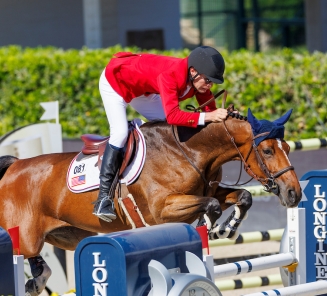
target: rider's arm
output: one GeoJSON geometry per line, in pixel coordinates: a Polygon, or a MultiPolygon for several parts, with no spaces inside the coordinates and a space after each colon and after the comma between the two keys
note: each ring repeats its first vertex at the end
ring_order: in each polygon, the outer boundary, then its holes
{"type": "MultiPolygon", "coordinates": [[[[205,111],[201,113],[200,114],[198,125],[203,125],[207,122],[220,122],[225,119],[226,119],[227,115],[227,111],[224,109],[218,108],[217,110],[216,105],[214,100],[202,108],[202,111],[205,111]]],[[[212,98],[213,98],[213,96],[212,92],[208,89],[206,93],[202,94],[200,93],[196,93],[196,98],[200,106],[205,103],[212,98]]]]}
{"type": "Polygon", "coordinates": [[[197,127],[199,120],[200,113],[195,113],[187,112],[180,110],[179,103],[178,92],[178,88],[176,84],[176,79],[173,73],[166,73],[163,75],[159,75],[158,80],[157,80],[159,88],[163,106],[167,121],[169,124],[182,126],[197,127]]]}

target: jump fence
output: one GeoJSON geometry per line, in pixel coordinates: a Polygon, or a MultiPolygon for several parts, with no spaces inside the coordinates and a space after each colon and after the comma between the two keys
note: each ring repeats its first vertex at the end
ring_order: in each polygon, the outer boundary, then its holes
{"type": "MultiPolygon", "coordinates": [[[[281,253],[263,257],[214,266],[212,255],[203,255],[201,238],[193,227],[185,223],[171,223],[108,234],[89,237],[81,241],[75,252],[75,273],[76,295],[81,296],[97,295],[102,296],[108,295],[108,289],[116,295],[127,296],[174,296],[195,293],[199,288],[213,291],[215,295],[222,295],[215,284],[215,280],[220,278],[278,267],[282,271],[287,269],[287,273],[281,273],[285,288],[276,289],[262,292],[249,294],[244,296],[275,295],[303,295],[307,296],[327,293],[327,282],[325,272],[327,268],[326,232],[327,188],[327,170],[307,172],[301,179],[309,181],[304,190],[307,198],[302,200],[297,208],[287,208],[287,226],[281,238],[281,253]]],[[[7,250],[0,253],[8,263],[3,266],[9,275],[7,264],[12,266],[12,247],[8,234],[0,228],[0,249],[7,250]]],[[[276,233],[268,232],[269,236],[258,231],[251,240],[256,241],[278,236],[276,233]]],[[[13,268],[11,268],[10,278],[13,287],[13,268]]],[[[243,242],[250,241],[243,233],[243,242]]],[[[8,286],[9,280],[4,279],[8,286]]]]}
{"type": "Polygon", "coordinates": [[[247,277],[240,279],[231,279],[215,281],[215,283],[219,289],[221,291],[222,291],[251,288],[258,287],[276,285],[282,285],[282,281],[281,276],[280,274],[272,274],[274,275],[262,276],[247,277]]]}
{"type": "Polygon", "coordinates": [[[287,141],[288,145],[289,145],[291,150],[289,151],[302,150],[314,150],[322,148],[327,147],[327,138],[313,138],[311,139],[306,139],[298,141],[287,141]]]}
{"type": "MultiPolygon", "coordinates": [[[[240,234],[236,240],[222,239],[213,240],[209,241],[209,245],[210,249],[217,247],[227,246],[231,245],[251,243],[257,243],[267,241],[281,241],[284,229],[272,229],[274,230],[263,231],[245,232],[240,234]]],[[[216,280],[215,283],[220,290],[221,291],[240,289],[250,288],[264,286],[278,285],[282,285],[282,280],[280,274],[271,274],[273,275],[247,277],[240,279],[216,280]]]]}
{"type": "Polygon", "coordinates": [[[260,242],[267,241],[280,241],[282,238],[282,234],[283,236],[284,229],[280,228],[282,229],[278,229],[263,231],[258,231],[241,233],[237,239],[235,240],[225,239],[221,239],[213,240],[209,241],[209,247],[217,247],[231,245],[246,243],[260,242]]]}

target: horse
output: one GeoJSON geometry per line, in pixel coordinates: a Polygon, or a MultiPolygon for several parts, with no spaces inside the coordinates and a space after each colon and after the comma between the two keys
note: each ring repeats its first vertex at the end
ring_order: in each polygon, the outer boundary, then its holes
{"type": "MultiPolygon", "coordinates": [[[[243,162],[244,169],[251,177],[259,181],[266,189],[278,196],[282,205],[288,207],[296,207],[301,199],[302,192],[297,176],[288,158],[289,146],[282,138],[284,129],[284,123],[289,119],[290,113],[273,122],[256,119],[249,108],[247,119],[229,112],[228,118],[224,122],[211,123],[195,128],[173,126],[163,122],[147,122],[140,127],[145,139],[147,152],[143,168],[135,182],[127,186],[128,191],[133,197],[146,224],[151,225],[174,222],[192,223],[198,219],[206,224],[210,238],[225,237],[237,239],[237,228],[245,217],[252,204],[252,196],[248,191],[240,187],[227,187],[222,182],[222,165],[230,161],[238,160],[243,162]],[[216,223],[224,211],[232,205],[236,208],[221,225],[216,223]]],[[[20,226],[20,250],[22,255],[29,260],[33,278],[28,280],[25,286],[26,295],[36,296],[42,292],[51,273],[51,269],[39,254],[45,242],[65,250],[74,250],[83,238],[101,233],[115,232],[133,228],[117,200],[119,193],[116,189],[115,202],[117,219],[109,223],[98,218],[92,214],[93,206],[92,202],[97,199],[98,189],[76,194],[67,189],[66,172],[77,152],[47,154],[25,159],[18,159],[12,156],[0,156],[0,224],[5,230],[15,226],[20,226]]]]}

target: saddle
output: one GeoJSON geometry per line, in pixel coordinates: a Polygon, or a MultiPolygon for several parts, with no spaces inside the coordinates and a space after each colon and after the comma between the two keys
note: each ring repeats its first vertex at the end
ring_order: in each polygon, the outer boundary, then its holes
{"type": "MultiPolygon", "coordinates": [[[[122,164],[119,173],[119,177],[123,177],[125,169],[129,170],[128,166],[132,163],[134,158],[137,158],[136,154],[137,154],[139,148],[139,144],[144,144],[144,140],[143,135],[140,135],[136,128],[134,124],[129,123],[128,130],[128,138],[126,144],[124,148],[124,156],[122,164]]],[[[97,135],[91,134],[86,134],[81,136],[84,143],[81,153],[85,155],[93,155],[95,158],[98,153],[97,162],[97,166],[100,171],[102,163],[102,158],[105,148],[110,137],[105,137],[97,135]]],[[[133,228],[140,227],[149,226],[144,219],[132,195],[129,193],[123,197],[119,196],[118,201],[125,215],[133,228]]],[[[144,155],[142,156],[143,161],[139,164],[138,172],[143,167],[144,161],[144,155]]],[[[134,174],[134,178],[138,176],[138,174],[134,174]]],[[[126,188],[128,193],[127,186],[126,188]]],[[[95,188],[94,186],[91,188],[95,188]]]]}
{"type": "MultiPolygon", "coordinates": [[[[102,163],[102,157],[104,153],[106,145],[110,137],[111,136],[104,137],[99,135],[91,134],[85,134],[81,136],[81,138],[85,145],[82,147],[82,153],[86,155],[98,154],[98,167],[100,171],[102,163]]],[[[130,163],[134,156],[139,140],[139,135],[136,130],[135,126],[129,122],[128,133],[128,138],[126,144],[124,148],[124,156],[122,164],[119,173],[119,177],[126,168],[130,163]]]]}

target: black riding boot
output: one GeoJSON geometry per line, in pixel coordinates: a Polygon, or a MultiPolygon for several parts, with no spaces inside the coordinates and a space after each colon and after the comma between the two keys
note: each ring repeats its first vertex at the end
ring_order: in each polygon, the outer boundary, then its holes
{"type": "Polygon", "coordinates": [[[102,163],[100,171],[100,182],[98,198],[95,204],[93,214],[106,221],[110,222],[116,218],[113,199],[116,185],[118,181],[118,172],[122,163],[123,157],[122,152],[114,149],[107,143],[103,156],[102,163]]]}

